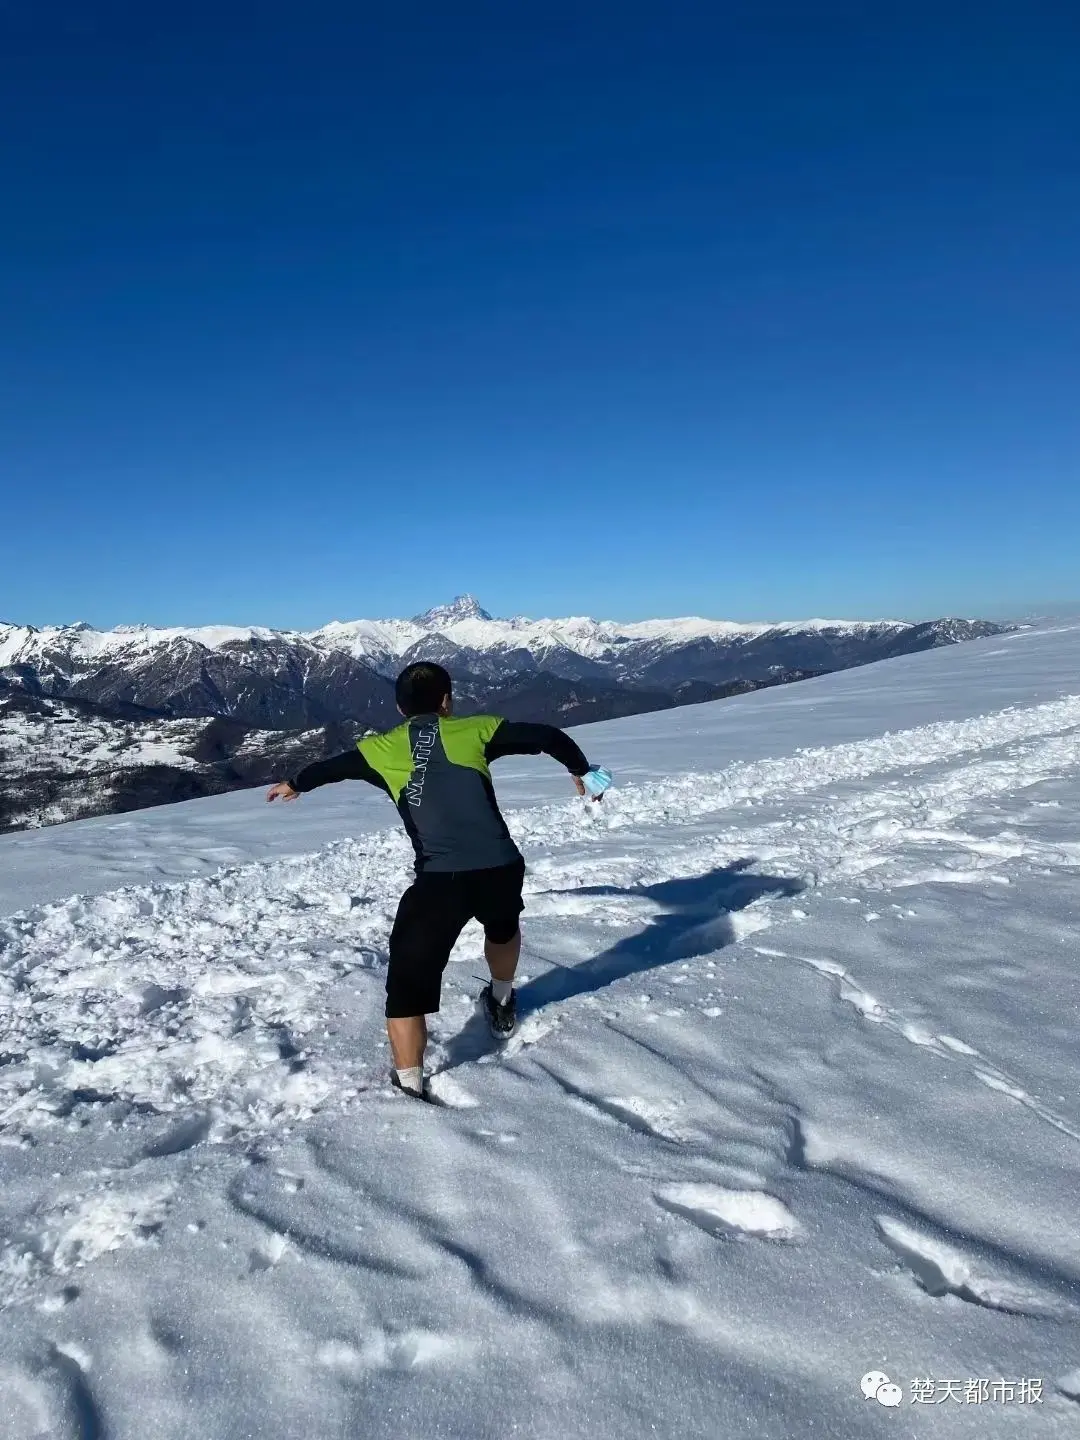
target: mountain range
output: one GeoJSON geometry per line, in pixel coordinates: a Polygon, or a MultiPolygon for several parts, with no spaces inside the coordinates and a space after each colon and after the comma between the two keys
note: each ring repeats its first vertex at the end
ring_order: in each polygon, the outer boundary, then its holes
{"type": "Polygon", "coordinates": [[[582,617],[559,619],[493,619],[470,594],[411,619],[335,622],[310,632],[292,632],[253,627],[155,628],[129,625],[102,632],[83,624],[44,629],[0,623],[0,678],[40,695],[91,700],[104,705],[135,704],[169,717],[227,716],[247,725],[278,729],[344,723],[383,725],[395,719],[391,684],[400,667],[418,658],[438,660],[453,672],[460,697],[497,706],[504,690],[519,687],[523,678],[592,683],[614,706],[616,694],[627,690],[673,696],[679,687],[769,681],[784,672],[821,673],[994,633],[1005,627],[982,621],[813,621],[754,625],[690,618],[621,624],[582,617]]]}
{"type": "Polygon", "coordinates": [[[942,619],[928,622],[819,620],[750,625],[696,618],[619,623],[582,617],[558,619],[494,618],[469,594],[410,619],[339,621],[308,632],[249,627],[158,628],[126,625],[104,632],[83,624],[43,628],[0,623],[0,830],[134,808],[260,783],[349,744],[359,731],[386,727],[397,720],[392,681],[402,666],[416,659],[437,660],[451,670],[459,711],[486,710],[568,726],[713,699],[999,632],[1007,627],[980,620],[942,619]]]}

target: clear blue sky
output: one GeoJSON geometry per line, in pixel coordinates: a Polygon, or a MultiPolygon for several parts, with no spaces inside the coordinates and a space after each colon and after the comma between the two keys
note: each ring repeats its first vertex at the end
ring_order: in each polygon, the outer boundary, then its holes
{"type": "Polygon", "coordinates": [[[0,455],[3,514],[0,617],[23,622],[320,624],[332,618],[412,613],[469,588],[495,613],[773,617],[1002,612],[1075,596],[1080,515],[1080,10],[1069,4],[809,4],[527,0],[155,5],[118,0],[4,6],[0,21],[0,455]]]}

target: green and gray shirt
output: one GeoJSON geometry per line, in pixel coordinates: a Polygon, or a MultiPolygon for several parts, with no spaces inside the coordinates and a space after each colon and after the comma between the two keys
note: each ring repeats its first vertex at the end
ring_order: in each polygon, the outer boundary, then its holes
{"type": "Polygon", "coordinates": [[[575,775],[583,775],[590,767],[582,751],[566,733],[553,726],[508,721],[496,716],[447,717],[429,714],[413,717],[388,732],[363,738],[352,751],[307,766],[289,783],[300,793],[342,779],[362,779],[384,790],[394,800],[416,851],[416,871],[451,872],[492,868],[521,858],[500,812],[490,778],[489,762],[506,755],[547,753],[575,775]]]}

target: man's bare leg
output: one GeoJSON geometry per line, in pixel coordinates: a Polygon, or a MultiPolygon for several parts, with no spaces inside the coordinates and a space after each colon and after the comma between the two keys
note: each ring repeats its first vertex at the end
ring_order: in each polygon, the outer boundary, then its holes
{"type": "Polygon", "coordinates": [[[485,937],[485,956],[493,981],[512,982],[519,959],[522,938],[520,928],[511,940],[499,945],[485,937]]]}
{"type": "Polygon", "coordinates": [[[426,1018],[421,1016],[387,1019],[387,1031],[393,1056],[395,1068],[399,1071],[422,1067],[427,1038],[426,1018]]]}

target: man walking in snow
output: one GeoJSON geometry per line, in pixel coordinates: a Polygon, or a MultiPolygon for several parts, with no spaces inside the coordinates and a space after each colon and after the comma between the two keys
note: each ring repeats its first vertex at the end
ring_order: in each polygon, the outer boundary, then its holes
{"type": "Polygon", "coordinates": [[[430,1099],[422,1074],[427,1035],[425,1015],[439,1011],[442,974],[464,925],[474,917],[485,927],[485,956],[492,977],[480,998],[494,1036],[506,1039],[516,1028],[514,977],[521,947],[520,920],[525,863],[499,811],[488,768],[490,761],[506,755],[546,753],[567,767],[580,794],[599,799],[611,780],[606,771],[593,769],[576,743],[560,729],[548,725],[511,722],[492,715],[453,717],[451,677],[442,666],[423,662],[410,665],[397,678],[395,696],[404,723],[385,733],[368,736],[347,753],[308,765],[291,780],[272,785],[266,798],[290,801],[320,785],[345,779],[362,779],[384,790],[394,800],[416,852],[416,879],[401,898],[390,938],[386,1005],[387,1029],[394,1060],[393,1084],[416,1098],[430,1099]]]}

